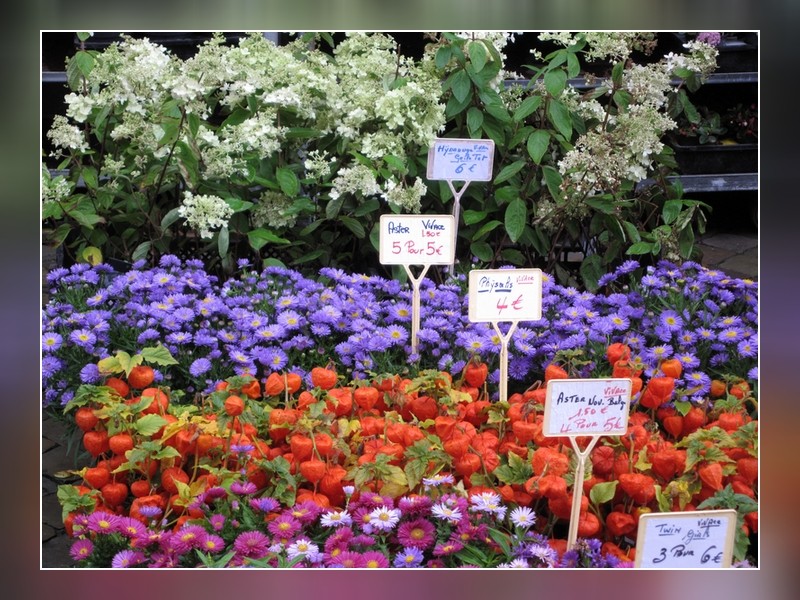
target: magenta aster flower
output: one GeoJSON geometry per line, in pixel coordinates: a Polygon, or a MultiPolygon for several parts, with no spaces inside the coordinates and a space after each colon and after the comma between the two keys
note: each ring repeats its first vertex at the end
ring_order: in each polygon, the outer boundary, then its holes
{"type": "Polygon", "coordinates": [[[94,549],[94,545],[90,539],[80,539],[73,543],[70,549],[70,555],[75,561],[79,561],[88,558],[92,553],[94,549]]]}
{"type": "Polygon", "coordinates": [[[451,539],[447,541],[436,545],[433,551],[434,556],[440,557],[443,556],[448,556],[456,553],[463,549],[464,545],[458,541],[451,539]]]}
{"type": "Polygon", "coordinates": [[[204,528],[198,525],[193,525],[189,524],[182,527],[178,530],[172,540],[173,546],[177,552],[184,553],[199,546],[201,540],[206,536],[206,532],[204,528]]]}
{"type": "Polygon", "coordinates": [[[128,568],[143,563],[145,560],[145,555],[141,552],[128,549],[125,549],[118,552],[112,559],[111,564],[112,568],[128,568]]]}
{"type": "Polygon", "coordinates": [[[233,548],[240,556],[258,559],[266,556],[269,546],[269,538],[260,531],[255,530],[241,533],[236,539],[233,544],[233,548]]]}
{"type": "Polygon", "coordinates": [[[253,483],[249,481],[243,482],[237,482],[232,483],[230,488],[233,493],[241,495],[248,495],[256,493],[258,490],[257,486],[253,483]]]}
{"type": "Polygon", "coordinates": [[[101,533],[108,534],[116,532],[120,520],[120,516],[103,511],[96,511],[89,516],[87,527],[92,533],[101,533]]]}
{"type": "Polygon", "coordinates": [[[268,531],[277,538],[282,539],[288,539],[293,537],[300,529],[302,525],[299,521],[290,514],[284,514],[286,513],[280,515],[268,524],[268,531]]]}
{"type": "Polygon", "coordinates": [[[431,546],[434,542],[435,528],[433,524],[423,518],[401,523],[397,530],[397,535],[399,543],[406,547],[414,547],[423,550],[431,546]]]}
{"type": "Polygon", "coordinates": [[[362,556],[365,568],[388,568],[390,565],[388,558],[380,551],[367,551],[362,556]]]}
{"type": "Polygon", "coordinates": [[[206,533],[205,535],[200,538],[197,547],[200,551],[211,554],[220,552],[225,549],[225,542],[221,537],[215,534],[206,533]]]}
{"type": "Polygon", "coordinates": [[[363,568],[365,565],[364,557],[360,553],[348,550],[344,550],[328,560],[326,565],[332,568],[363,568]]]}
{"type": "Polygon", "coordinates": [[[141,536],[146,530],[146,528],[142,522],[137,519],[130,517],[120,517],[119,532],[123,534],[127,538],[131,539],[141,536]]]}

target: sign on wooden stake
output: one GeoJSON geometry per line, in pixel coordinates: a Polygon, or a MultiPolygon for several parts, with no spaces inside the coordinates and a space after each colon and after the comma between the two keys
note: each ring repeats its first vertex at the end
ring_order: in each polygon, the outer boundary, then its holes
{"type": "Polygon", "coordinates": [[[469,305],[468,314],[471,322],[491,322],[501,342],[500,363],[500,400],[505,401],[507,397],[508,343],[520,321],[535,321],[541,319],[542,287],[542,273],[540,269],[497,269],[493,270],[474,270],[469,273],[469,305]],[[511,326],[504,335],[499,328],[499,322],[511,322],[511,326]]]}
{"type": "Polygon", "coordinates": [[[379,259],[382,264],[402,264],[412,284],[412,327],[411,336],[412,354],[417,352],[420,317],[420,284],[431,265],[449,265],[453,263],[455,252],[455,242],[454,217],[450,215],[382,215],[380,219],[379,252],[379,259]],[[411,265],[424,265],[421,273],[415,277],[410,268],[411,265]]]}

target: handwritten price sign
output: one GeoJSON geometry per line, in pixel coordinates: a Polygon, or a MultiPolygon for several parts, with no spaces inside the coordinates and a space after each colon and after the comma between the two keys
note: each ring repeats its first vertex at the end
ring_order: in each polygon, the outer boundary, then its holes
{"type": "Polygon", "coordinates": [[[640,516],[638,528],[635,568],[728,568],[732,562],[737,513],[732,509],[724,510],[696,511],[669,513],[647,513],[640,516]]]}
{"type": "Polygon", "coordinates": [[[609,379],[558,379],[550,380],[547,385],[543,432],[545,436],[555,437],[560,436],[621,435],[626,434],[631,394],[631,380],[627,378],[611,378],[609,379]]]}
{"type": "Polygon", "coordinates": [[[486,181],[490,181],[492,177],[494,150],[494,142],[489,139],[452,139],[442,138],[435,140],[428,153],[427,176],[428,180],[486,181]]]}
{"type": "Polygon", "coordinates": [[[498,269],[494,270],[474,270],[469,273],[469,319],[473,322],[533,321],[541,319],[542,287],[542,273],[540,269],[498,269]]]}
{"type": "Polygon", "coordinates": [[[382,215],[380,219],[380,252],[379,259],[382,264],[400,264],[429,265],[452,264],[455,252],[455,244],[454,219],[452,215],[382,215]]]}

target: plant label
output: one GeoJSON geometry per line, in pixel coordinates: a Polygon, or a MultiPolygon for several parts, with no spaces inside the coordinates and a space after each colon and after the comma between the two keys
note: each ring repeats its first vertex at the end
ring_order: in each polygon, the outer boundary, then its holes
{"type": "Polygon", "coordinates": [[[427,165],[427,179],[432,180],[483,181],[490,181],[492,177],[494,150],[494,141],[489,139],[459,139],[437,138],[429,149],[427,165]]]}
{"type": "Polygon", "coordinates": [[[632,383],[629,378],[611,378],[607,379],[553,379],[547,382],[545,409],[543,427],[543,435],[550,437],[566,436],[623,435],[627,432],[632,383]]]}
{"type": "Polygon", "coordinates": [[[469,293],[468,297],[469,307],[468,315],[471,322],[537,321],[541,319],[542,295],[542,273],[540,269],[495,269],[493,270],[474,270],[469,273],[469,293]]]}
{"type": "Polygon", "coordinates": [[[640,516],[638,528],[634,568],[729,568],[732,562],[737,513],[732,508],[723,510],[695,511],[670,513],[647,513],[640,516]]]}
{"type": "Polygon", "coordinates": [[[379,259],[382,264],[395,264],[434,265],[452,264],[455,254],[455,240],[454,217],[450,215],[391,215],[385,214],[380,217],[380,230],[379,259]]]}

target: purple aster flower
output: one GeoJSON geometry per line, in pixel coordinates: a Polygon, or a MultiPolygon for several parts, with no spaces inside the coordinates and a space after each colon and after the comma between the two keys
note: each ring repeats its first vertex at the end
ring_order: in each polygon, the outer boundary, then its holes
{"type": "Polygon", "coordinates": [[[94,545],[92,541],[88,539],[80,539],[75,541],[70,548],[70,555],[73,560],[78,561],[86,559],[90,557],[94,549],[94,545]]]}
{"type": "Polygon", "coordinates": [[[141,564],[147,559],[142,552],[128,549],[125,549],[118,552],[112,559],[111,564],[112,568],[127,568],[141,564]]]}
{"type": "Polygon", "coordinates": [[[199,377],[205,374],[210,370],[212,366],[210,361],[206,358],[199,358],[194,360],[190,366],[189,369],[190,374],[194,377],[199,377]]]}
{"type": "Polygon", "coordinates": [[[57,350],[62,346],[63,340],[62,336],[60,334],[53,332],[47,332],[42,337],[42,342],[41,346],[43,352],[53,352],[57,350]]]}
{"type": "Polygon", "coordinates": [[[411,546],[402,549],[396,556],[392,564],[397,568],[416,568],[420,566],[424,558],[422,551],[419,548],[411,546]]]}
{"type": "Polygon", "coordinates": [[[738,327],[731,327],[726,329],[725,329],[719,333],[718,338],[720,341],[728,343],[738,342],[742,340],[744,333],[742,329],[738,327]]]}
{"type": "Polygon", "coordinates": [[[88,363],[81,369],[79,377],[81,382],[87,384],[94,384],[99,382],[102,378],[99,372],[98,366],[94,363],[88,363]]]}
{"type": "Polygon", "coordinates": [[[266,348],[260,350],[257,356],[257,361],[272,371],[279,371],[286,367],[288,363],[288,356],[282,349],[274,347],[266,348]]]}
{"type": "Polygon", "coordinates": [[[70,341],[76,345],[82,348],[91,350],[98,339],[95,334],[90,330],[86,329],[79,329],[72,332],[69,337],[70,341]]]}
{"type": "Polygon", "coordinates": [[[240,556],[257,559],[263,558],[267,555],[269,546],[269,538],[260,531],[254,530],[252,531],[246,531],[238,535],[233,544],[233,548],[240,556]]]}
{"type": "Polygon", "coordinates": [[[720,32],[702,32],[697,35],[696,40],[709,45],[715,47],[719,45],[721,41],[721,36],[720,32]]]}
{"type": "Polygon", "coordinates": [[[263,498],[251,499],[250,501],[250,505],[252,509],[258,510],[262,512],[267,513],[274,511],[279,508],[280,504],[275,498],[269,497],[261,497],[263,498]]]}
{"type": "Polygon", "coordinates": [[[397,529],[397,536],[399,543],[406,547],[413,547],[423,550],[432,546],[435,540],[435,528],[433,524],[424,518],[419,518],[412,521],[407,521],[400,524],[397,529]]]}
{"type": "Polygon", "coordinates": [[[140,507],[139,511],[142,516],[148,519],[156,518],[161,515],[163,511],[159,506],[155,505],[145,505],[140,507]]]}

